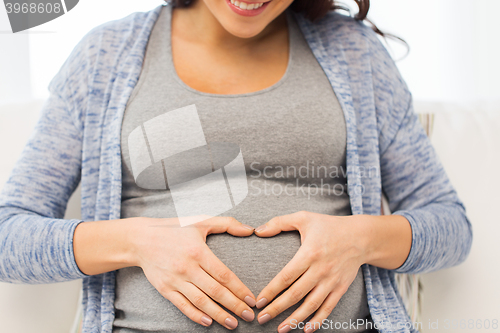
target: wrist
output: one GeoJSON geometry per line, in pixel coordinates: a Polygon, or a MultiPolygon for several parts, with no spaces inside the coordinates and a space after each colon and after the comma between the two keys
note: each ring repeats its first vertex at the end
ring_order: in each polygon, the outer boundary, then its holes
{"type": "Polygon", "coordinates": [[[121,245],[121,251],[122,255],[119,259],[123,265],[127,265],[125,267],[139,266],[139,259],[137,242],[136,242],[138,235],[141,218],[136,217],[134,218],[128,218],[119,220],[122,227],[123,234],[122,235],[124,241],[120,243],[121,245]]]}
{"type": "Polygon", "coordinates": [[[411,227],[407,219],[400,215],[383,215],[379,216],[365,215],[357,215],[352,217],[354,217],[358,226],[358,238],[362,248],[364,249],[364,263],[387,269],[396,269],[404,263],[410,252],[412,240],[412,234],[411,227]]]}
{"type": "Polygon", "coordinates": [[[358,222],[360,231],[359,240],[363,247],[365,256],[364,257],[364,263],[369,264],[381,259],[382,255],[379,247],[377,242],[379,229],[377,224],[377,220],[378,216],[364,215],[359,215],[357,222],[358,222]]]}
{"type": "Polygon", "coordinates": [[[349,218],[354,219],[350,222],[355,229],[355,235],[354,239],[357,244],[359,249],[361,253],[362,264],[368,263],[374,260],[378,256],[375,252],[376,246],[374,243],[374,239],[373,235],[374,229],[374,225],[373,216],[367,215],[354,215],[349,218]]]}
{"type": "Polygon", "coordinates": [[[79,268],[84,274],[91,275],[95,275],[131,266],[135,264],[135,252],[130,241],[130,237],[134,222],[132,218],[119,220],[92,221],[80,223],[75,230],[73,244],[75,260],[79,268]]]}
{"type": "Polygon", "coordinates": [[[165,221],[168,219],[140,217],[121,219],[124,224],[124,243],[127,247],[123,249],[124,256],[122,258],[128,267],[133,266],[142,267],[143,250],[151,245],[151,235],[149,227],[157,227],[166,226],[165,221]]]}

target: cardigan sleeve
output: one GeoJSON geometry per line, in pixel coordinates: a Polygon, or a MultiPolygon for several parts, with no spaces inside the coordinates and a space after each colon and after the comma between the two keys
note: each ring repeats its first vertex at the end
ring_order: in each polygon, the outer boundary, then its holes
{"type": "Polygon", "coordinates": [[[93,69],[93,63],[99,51],[94,45],[102,29],[98,27],[90,31],[77,45],[48,86],[50,95],[42,107],[39,118],[34,130],[0,194],[0,281],[19,283],[49,283],[67,281],[89,276],[80,271],[75,261],[73,249],[73,237],[76,226],[83,221],[74,219],[63,219],[68,200],[80,181],[82,162],[83,132],[82,112],[86,107],[89,84],[88,78],[93,69]]]}
{"type": "Polygon", "coordinates": [[[81,220],[63,220],[68,199],[79,183],[80,177],[82,141],[80,134],[68,112],[66,103],[56,94],[52,93],[42,108],[41,115],[33,132],[0,195],[0,280],[5,282],[24,283],[51,283],[81,278],[87,276],[79,270],[74,258],[73,247],[73,238],[74,230],[81,220]]]}
{"type": "Polygon", "coordinates": [[[403,95],[406,102],[399,105],[407,105],[399,117],[393,120],[392,128],[397,128],[392,139],[381,153],[381,166],[382,188],[388,199],[391,211],[395,214],[402,215],[409,221],[412,231],[412,241],[410,253],[403,265],[394,270],[399,273],[415,273],[430,272],[460,264],[466,259],[470,251],[473,236],[471,223],[467,217],[465,208],[449,180],[441,163],[413,108],[411,95],[407,93],[403,95]]]}
{"type": "Polygon", "coordinates": [[[382,189],[388,200],[390,209],[393,213],[404,216],[410,223],[412,231],[412,242],[410,252],[405,262],[394,272],[403,273],[418,273],[429,272],[458,265],[466,259],[470,251],[473,237],[472,226],[466,214],[465,208],[449,180],[436,152],[418,119],[418,115],[414,112],[412,96],[405,82],[391,57],[376,35],[370,28],[363,26],[362,30],[365,41],[370,49],[371,71],[379,137],[380,170],[382,189]]]}
{"type": "Polygon", "coordinates": [[[48,283],[64,281],[87,277],[77,266],[73,250],[73,236],[76,226],[83,221],[74,219],[63,219],[68,200],[81,180],[82,165],[86,162],[83,152],[86,115],[94,113],[97,104],[100,108],[105,102],[114,79],[112,75],[118,59],[134,45],[145,21],[152,22],[149,16],[158,14],[159,5],[155,11],[133,13],[123,19],[107,22],[90,30],[75,47],[49,85],[50,96],[42,108],[40,117],[34,131],[24,149],[0,195],[0,281],[19,283],[48,283]],[[97,88],[96,81],[109,82],[107,89],[97,88]],[[89,96],[93,96],[93,105],[89,96]]]}
{"type": "Polygon", "coordinates": [[[404,216],[409,222],[412,230],[412,242],[410,252],[404,264],[393,271],[400,273],[416,273],[433,271],[457,265],[465,260],[470,252],[473,234],[471,224],[467,217],[465,208],[449,180],[441,163],[413,108],[412,96],[394,61],[376,34],[370,27],[351,18],[333,14],[336,18],[337,25],[335,37],[330,44],[340,44],[345,54],[344,58],[350,70],[349,77],[352,87],[357,95],[353,97],[356,106],[359,110],[357,122],[364,125],[367,131],[360,131],[366,136],[360,136],[360,140],[371,140],[371,129],[375,128],[372,111],[366,112],[372,101],[375,108],[381,183],[381,188],[388,200],[391,213],[404,216]]]}

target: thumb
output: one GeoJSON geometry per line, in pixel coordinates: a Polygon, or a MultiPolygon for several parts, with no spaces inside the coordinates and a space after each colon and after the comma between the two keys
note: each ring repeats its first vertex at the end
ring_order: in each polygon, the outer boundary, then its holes
{"type": "Polygon", "coordinates": [[[243,237],[252,235],[254,232],[254,228],[248,225],[243,224],[234,218],[232,217],[214,217],[207,220],[207,225],[208,229],[207,231],[207,235],[212,234],[217,234],[226,232],[234,236],[243,237]]]}
{"type": "Polygon", "coordinates": [[[274,217],[265,224],[262,225],[255,229],[256,235],[260,237],[269,237],[274,236],[278,234],[283,231],[289,231],[298,230],[296,223],[296,218],[294,218],[293,214],[289,214],[291,215],[286,215],[274,217]]]}

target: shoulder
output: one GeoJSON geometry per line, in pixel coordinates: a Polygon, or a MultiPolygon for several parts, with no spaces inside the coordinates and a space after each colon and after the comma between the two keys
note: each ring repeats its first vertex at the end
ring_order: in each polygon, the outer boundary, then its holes
{"type": "Polygon", "coordinates": [[[335,58],[345,63],[349,66],[349,70],[353,70],[370,67],[370,69],[395,78],[399,76],[398,70],[392,58],[381,40],[381,37],[374,32],[372,28],[363,22],[337,11],[330,11],[322,18],[314,22],[305,19],[301,14],[296,14],[306,38],[312,47],[321,49],[322,53],[335,58]]]}
{"type": "Polygon", "coordinates": [[[380,36],[376,34],[370,26],[351,17],[332,11],[316,22],[304,21],[305,30],[312,46],[321,49],[321,53],[326,55],[324,61],[327,66],[338,66],[342,68],[343,77],[349,82],[353,100],[372,101],[371,107],[366,107],[366,103],[356,110],[360,115],[359,119],[369,119],[374,111],[382,146],[392,137],[409,110],[411,106],[411,94],[396,64],[384,45],[380,36]]]}
{"type": "Polygon", "coordinates": [[[313,22],[306,20],[311,27],[319,34],[324,41],[336,41],[342,43],[343,46],[351,45],[352,46],[375,46],[379,41],[375,32],[363,22],[357,20],[350,16],[338,11],[329,11],[325,16],[318,20],[313,22]]]}
{"type": "Polygon", "coordinates": [[[129,43],[141,38],[142,37],[148,37],[148,34],[144,35],[144,32],[150,30],[156,21],[161,5],[156,8],[147,12],[135,12],[123,18],[107,22],[95,27],[88,32],[76,46],[70,58],[77,58],[80,51],[91,51],[85,56],[91,56],[97,53],[108,53],[119,52],[123,47],[132,46],[129,43]]]}
{"type": "Polygon", "coordinates": [[[147,12],[135,12],[123,18],[107,22],[92,29],[79,41],[56,75],[49,84],[49,90],[54,90],[59,91],[72,80],[77,79],[83,79],[88,83],[89,76],[104,71],[110,70],[116,66],[123,58],[119,57],[128,51],[132,51],[136,49],[144,48],[149,37],[149,33],[157,19],[161,5],[156,8],[147,12]]]}
{"type": "Polygon", "coordinates": [[[90,50],[99,47],[107,53],[118,52],[122,47],[133,46],[128,44],[142,37],[148,37],[148,35],[142,36],[145,30],[150,30],[156,21],[161,6],[147,12],[135,12],[123,18],[104,23],[90,30],[82,39],[75,49],[75,50],[84,49],[90,50]]]}
{"type": "Polygon", "coordinates": [[[73,113],[76,117],[80,117],[87,106],[89,95],[96,97],[104,92],[106,83],[113,82],[117,72],[117,68],[123,67],[126,71],[127,67],[136,65],[142,58],[152,29],[162,7],[158,6],[153,10],[145,12],[135,12],[123,18],[107,22],[92,29],[79,41],[51,81],[48,87],[50,93],[58,95],[66,102],[68,111],[73,113]]]}

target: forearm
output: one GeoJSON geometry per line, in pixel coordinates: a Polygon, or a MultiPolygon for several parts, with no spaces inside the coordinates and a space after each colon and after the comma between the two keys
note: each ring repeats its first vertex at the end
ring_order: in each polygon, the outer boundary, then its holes
{"type": "Polygon", "coordinates": [[[82,272],[88,275],[95,275],[127,267],[134,266],[133,253],[133,248],[130,241],[136,219],[128,219],[101,221],[94,221],[81,223],[76,227],[73,241],[75,260],[78,266],[82,272]]]}
{"type": "Polygon", "coordinates": [[[466,259],[470,251],[472,242],[472,227],[465,213],[464,207],[458,203],[432,203],[425,207],[416,209],[395,211],[393,214],[403,216],[410,221],[412,232],[414,237],[411,252],[403,266],[397,269],[397,273],[407,273],[411,274],[431,272],[446,268],[452,267],[461,263],[466,259]]]}
{"type": "Polygon", "coordinates": [[[0,207],[0,281],[15,283],[27,283],[31,284],[63,282],[81,278],[84,276],[78,269],[74,260],[73,253],[72,240],[75,228],[81,220],[67,220],[48,218],[35,215],[31,213],[25,213],[21,208],[5,207],[0,207]]]}
{"type": "Polygon", "coordinates": [[[365,263],[375,266],[387,269],[396,269],[404,263],[410,252],[412,241],[412,231],[409,221],[404,217],[400,215],[384,215],[380,216],[362,215],[355,215],[356,223],[361,236],[361,242],[365,250],[365,263]]]}

